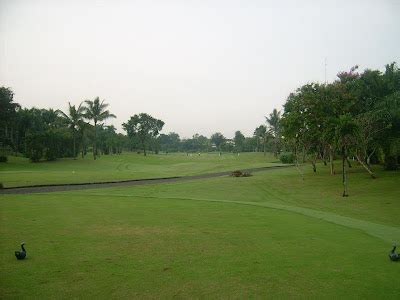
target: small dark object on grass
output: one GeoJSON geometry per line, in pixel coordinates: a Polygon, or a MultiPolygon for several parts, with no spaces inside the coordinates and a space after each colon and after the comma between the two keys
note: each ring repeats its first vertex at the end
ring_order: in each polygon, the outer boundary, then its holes
{"type": "Polygon", "coordinates": [[[18,260],[21,260],[25,258],[26,256],[26,251],[24,247],[25,243],[22,243],[21,246],[22,251],[15,251],[15,255],[18,260]]]}
{"type": "Polygon", "coordinates": [[[241,172],[243,171],[237,170],[236,170],[232,172],[231,175],[232,176],[237,177],[241,177],[243,173],[241,172]]]}
{"type": "Polygon", "coordinates": [[[389,254],[389,256],[390,260],[395,261],[400,261],[400,254],[395,252],[397,246],[395,245],[393,245],[393,248],[389,254]]]}
{"type": "Polygon", "coordinates": [[[236,177],[248,177],[252,176],[250,172],[243,172],[239,170],[236,170],[232,172],[231,175],[231,176],[236,177]]]}

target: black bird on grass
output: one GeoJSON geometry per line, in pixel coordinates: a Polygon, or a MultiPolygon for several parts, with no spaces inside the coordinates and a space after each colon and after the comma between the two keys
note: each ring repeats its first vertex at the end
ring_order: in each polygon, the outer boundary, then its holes
{"type": "Polygon", "coordinates": [[[26,256],[26,251],[24,247],[25,243],[22,243],[21,246],[22,251],[15,251],[15,255],[18,260],[21,260],[25,258],[26,256]]]}
{"type": "Polygon", "coordinates": [[[397,245],[393,245],[393,248],[389,254],[389,256],[390,260],[395,261],[399,261],[400,259],[400,254],[395,252],[397,245]]]}

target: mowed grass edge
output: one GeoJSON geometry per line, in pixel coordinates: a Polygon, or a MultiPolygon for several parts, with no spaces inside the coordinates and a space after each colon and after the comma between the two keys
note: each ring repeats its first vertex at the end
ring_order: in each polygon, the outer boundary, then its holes
{"type": "Polygon", "coordinates": [[[399,264],[391,263],[386,256],[391,243],[383,237],[378,238],[364,233],[377,225],[398,230],[399,205],[396,197],[399,180],[398,173],[377,171],[379,177],[376,181],[354,168],[350,174],[350,198],[341,198],[340,175],[330,177],[321,166],[317,175],[307,170],[303,181],[295,169],[255,173],[253,177],[243,178],[228,177],[150,186],[130,187],[20,196],[12,195],[0,197],[1,213],[1,273],[9,275],[0,280],[1,292],[6,298],[19,297],[34,297],[53,298],[59,296],[59,291],[64,291],[68,297],[129,298],[174,298],[249,298],[281,297],[302,298],[306,297],[381,298],[396,299],[400,290],[385,279],[397,277],[399,264]],[[16,240],[29,242],[29,260],[19,263],[13,256],[16,240]],[[339,220],[350,220],[350,224],[333,224],[339,220]],[[368,224],[367,228],[357,228],[357,224],[368,224]],[[334,217],[333,223],[322,216],[334,217]],[[28,282],[22,285],[21,278],[28,282]]]}
{"type": "Polygon", "coordinates": [[[56,297],[65,292],[66,297],[141,297],[145,298],[164,297],[207,297],[230,298],[275,296],[280,297],[365,296],[384,296],[393,299],[400,290],[380,275],[396,276],[398,269],[396,265],[389,262],[385,253],[386,243],[355,230],[298,214],[280,210],[215,202],[151,199],[105,196],[69,195],[30,195],[16,204],[14,199],[2,200],[2,212],[7,211],[7,217],[2,216],[1,268],[4,275],[1,280],[2,294],[6,297],[36,297],[49,298],[56,297]],[[17,239],[24,239],[28,245],[28,259],[21,262],[14,259],[12,251],[17,239]]]}

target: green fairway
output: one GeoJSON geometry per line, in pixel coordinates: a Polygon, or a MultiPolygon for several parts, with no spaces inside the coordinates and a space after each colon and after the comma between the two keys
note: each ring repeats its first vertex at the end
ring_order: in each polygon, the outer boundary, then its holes
{"type": "Polygon", "coordinates": [[[0,199],[0,271],[0,293],[3,298],[35,297],[40,298],[274,298],[343,298],[396,299],[400,293],[400,287],[396,282],[400,269],[400,263],[391,263],[387,257],[392,241],[400,239],[400,204],[398,200],[400,177],[398,172],[383,172],[376,168],[379,179],[372,180],[360,169],[354,168],[349,176],[350,198],[341,198],[340,175],[330,177],[325,167],[321,167],[318,174],[307,172],[303,181],[295,169],[277,170],[255,173],[253,177],[243,178],[226,177],[168,184],[29,195],[3,195],[0,199]],[[18,262],[12,254],[22,240],[26,242],[28,258],[18,262]]]}
{"type": "Polygon", "coordinates": [[[169,177],[187,175],[194,175],[212,172],[227,171],[243,168],[261,167],[271,165],[276,165],[280,162],[270,154],[266,156],[261,153],[244,153],[238,154],[227,153],[220,156],[216,153],[191,154],[187,155],[183,153],[151,155],[145,157],[141,154],[131,153],[103,156],[95,161],[89,156],[75,160],[71,159],[61,159],[51,162],[30,163],[28,159],[19,157],[9,157],[9,163],[0,163],[0,181],[6,187],[10,187],[41,184],[75,183],[113,181],[118,180],[161,177],[169,177]]]}

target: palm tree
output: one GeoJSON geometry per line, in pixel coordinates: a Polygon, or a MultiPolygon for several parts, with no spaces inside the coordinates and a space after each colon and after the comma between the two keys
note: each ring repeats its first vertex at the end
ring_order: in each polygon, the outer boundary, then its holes
{"type": "MultiPolygon", "coordinates": [[[[261,139],[263,146],[264,157],[266,154],[266,143],[268,135],[267,129],[265,125],[261,125],[255,129],[254,134],[254,135],[257,139],[257,143],[258,147],[256,148],[259,148],[259,142],[261,139]]],[[[259,149],[258,150],[259,152],[259,149]]]]}
{"type": "Polygon", "coordinates": [[[279,151],[280,135],[280,128],[281,112],[276,109],[274,109],[272,113],[270,113],[269,117],[265,117],[267,122],[268,123],[270,128],[269,131],[274,138],[274,154],[275,158],[277,156],[279,151]]]}
{"type": "Polygon", "coordinates": [[[99,121],[103,121],[109,118],[115,118],[116,116],[112,114],[107,110],[105,109],[110,105],[105,103],[104,104],[104,100],[100,102],[100,101],[99,97],[97,97],[93,100],[95,101],[87,100],[84,102],[88,105],[85,109],[85,115],[84,113],[85,118],[89,120],[93,120],[94,124],[94,136],[93,155],[95,160],[96,160],[97,150],[96,144],[97,136],[97,124],[99,121]]]}
{"type": "Polygon", "coordinates": [[[70,129],[71,129],[73,137],[73,156],[75,160],[76,158],[76,136],[78,131],[79,125],[82,121],[82,119],[84,115],[84,108],[81,102],[78,107],[77,109],[74,105],[70,105],[72,104],[68,103],[69,107],[68,108],[68,114],[65,113],[60,110],[56,111],[67,124],[70,129]]]}
{"type": "Polygon", "coordinates": [[[346,164],[349,146],[353,144],[359,130],[357,123],[354,121],[350,115],[343,115],[339,117],[335,132],[336,138],[338,144],[341,148],[342,156],[342,178],[344,190],[343,193],[343,197],[348,197],[348,181],[347,177],[346,164]]]}
{"type": "Polygon", "coordinates": [[[81,157],[84,158],[84,156],[86,153],[86,144],[87,136],[86,136],[88,131],[92,126],[84,121],[82,118],[78,123],[77,130],[78,137],[80,138],[81,144],[81,157]]]}

